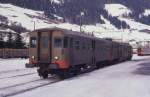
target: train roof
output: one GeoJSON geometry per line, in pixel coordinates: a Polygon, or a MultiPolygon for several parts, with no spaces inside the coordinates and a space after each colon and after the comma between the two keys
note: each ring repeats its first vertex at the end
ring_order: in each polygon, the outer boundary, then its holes
{"type": "Polygon", "coordinates": [[[66,34],[77,35],[81,36],[90,37],[92,38],[96,36],[91,35],[93,34],[81,32],[69,30],[61,28],[55,27],[51,27],[53,28],[45,28],[37,29],[31,32],[43,32],[52,30],[56,30],[64,32],[66,34]]]}
{"type": "Polygon", "coordinates": [[[45,28],[37,29],[31,32],[31,33],[34,32],[44,32],[52,30],[56,31],[54,30],[56,30],[64,32],[66,34],[74,35],[79,36],[90,38],[94,39],[92,38],[99,40],[100,40],[107,43],[117,43],[121,45],[130,45],[126,43],[122,43],[116,42],[111,39],[106,39],[108,38],[104,39],[106,38],[101,38],[97,37],[90,33],[81,32],[69,30],[61,28],[56,27],[52,27],[50,28],[45,28]]]}
{"type": "Polygon", "coordinates": [[[66,34],[74,35],[79,36],[91,38],[102,39],[100,40],[108,41],[108,40],[97,37],[90,33],[81,32],[69,30],[61,28],[55,27],[51,27],[53,28],[45,28],[37,29],[31,32],[31,33],[34,32],[44,32],[52,30],[56,30],[64,32],[66,34]]]}

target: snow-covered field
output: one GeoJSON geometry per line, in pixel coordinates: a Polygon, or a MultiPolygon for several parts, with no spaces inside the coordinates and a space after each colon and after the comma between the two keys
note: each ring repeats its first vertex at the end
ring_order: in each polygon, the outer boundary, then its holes
{"type": "Polygon", "coordinates": [[[29,60],[27,59],[0,59],[0,72],[9,71],[7,70],[11,71],[9,70],[14,70],[25,69],[25,65],[22,64],[24,64],[29,60]],[[3,69],[3,67],[4,67],[4,68],[3,69]]]}
{"type": "Polygon", "coordinates": [[[45,80],[37,76],[36,69],[25,69],[24,64],[28,61],[24,59],[0,59],[0,97],[6,96],[21,97],[150,97],[150,86],[149,82],[150,78],[150,56],[141,56],[141,57],[134,55],[133,59],[130,61],[125,62],[121,63],[111,66],[100,69],[92,72],[79,75],[73,78],[67,79],[63,81],[59,81],[55,79],[50,78],[45,80]]]}

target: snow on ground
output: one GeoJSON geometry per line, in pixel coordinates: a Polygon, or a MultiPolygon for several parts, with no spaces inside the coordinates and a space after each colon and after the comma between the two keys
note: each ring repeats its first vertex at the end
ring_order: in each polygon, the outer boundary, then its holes
{"type": "Polygon", "coordinates": [[[125,21],[131,28],[131,29],[138,30],[149,29],[150,31],[150,26],[148,25],[137,22],[131,19],[121,18],[118,19],[125,21]]]}
{"type": "MultiPolygon", "coordinates": [[[[150,77],[150,56],[138,56],[134,55],[133,59],[130,61],[125,62],[121,63],[111,66],[100,69],[89,73],[83,74],[73,78],[62,81],[52,84],[41,87],[18,95],[13,96],[16,97],[150,97],[150,87],[149,83],[150,77]]],[[[3,64],[0,62],[1,65],[6,65],[10,66],[12,65],[8,65],[7,61],[10,62],[7,60],[3,60],[3,64]]],[[[23,61],[19,59],[23,65],[23,61]]],[[[16,62],[19,66],[18,62],[20,61],[16,61],[16,62]]],[[[36,76],[33,76],[33,80],[34,78],[36,76]]],[[[13,66],[16,67],[16,65],[13,66]]],[[[22,81],[21,78],[20,81],[22,81]]],[[[9,84],[13,82],[8,83],[9,84]]]]}
{"type": "MultiPolygon", "coordinates": [[[[125,18],[119,17],[120,20],[124,21],[130,26],[130,30],[125,30],[130,33],[129,34],[128,36],[127,34],[125,38],[129,40],[132,40],[130,39],[131,37],[133,41],[133,39],[137,41],[137,42],[142,41],[150,40],[150,34],[143,32],[140,31],[147,29],[148,30],[150,30],[150,26],[148,25],[143,24],[135,21],[135,20],[125,18]]],[[[125,37],[125,34],[124,35],[125,37]]]]}
{"type": "Polygon", "coordinates": [[[60,4],[60,0],[50,0],[55,3],[60,4]]]}
{"type": "Polygon", "coordinates": [[[0,59],[0,72],[11,70],[15,70],[19,69],[17,70],[21,69],[25,69],[25,63],[29,62],[28,61],[28,59],[0,59]]]}
{"type": "Polygon", "coordinates": [[[25,68],[25,63],[29,62],[28,61],[28,59],[0,59],[0,97],[7,97],[9,95],[14,95],[16,92],[16,94],[21,92],[28,91],[31,89],[32,89],[43,86],[49,84],[53,83],[54,82],[58,80],[56,79],[57,80],[53,79],[50,78],[52,78],[51,76],[46,80],[44,80],[38,76],[37,72],[37,68],[25,68]]]}
{"type": "Polygon", "coordinates": [[[101,19],[106,23],[102,24],[99,24],[105,28],[106,31],[106,29],[113,30],[117,30],[117,28],[113,25],[109,22],[111,21],[109,21],[105,18],[102,16],[101,15],[101,19]]]}

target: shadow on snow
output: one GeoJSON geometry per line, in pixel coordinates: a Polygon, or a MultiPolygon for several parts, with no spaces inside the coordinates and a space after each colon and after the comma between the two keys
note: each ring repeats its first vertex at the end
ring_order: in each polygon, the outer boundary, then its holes
{"type": "Polygon", "coordinates": [[[148,63],[143,63],[139,64],[139,67],[132,73],[136,74],[145,75],[150,75],[150,62],[148,63]]]}

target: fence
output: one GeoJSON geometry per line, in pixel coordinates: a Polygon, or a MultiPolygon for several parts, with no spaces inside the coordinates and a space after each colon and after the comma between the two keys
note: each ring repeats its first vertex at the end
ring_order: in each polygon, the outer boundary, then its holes
{"type": "Polygon", "coordinates": [[[2,48],[4,49],[0,49],[0,58],[28,58],[29,54],[29,50],[27,49],[16,49],[2,48]]]}

